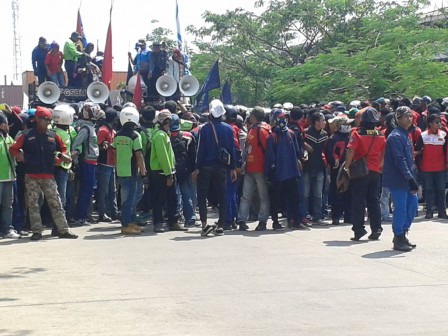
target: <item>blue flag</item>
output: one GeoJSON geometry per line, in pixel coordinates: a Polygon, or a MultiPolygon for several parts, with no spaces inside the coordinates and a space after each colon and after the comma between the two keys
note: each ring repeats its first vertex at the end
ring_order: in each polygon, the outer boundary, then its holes
{"type": "Polygon", "coordinates": [[[203,101],[201,106],[200,113],[202,113],[206,111],[208,111],[209,107],[209,96],[208,92],[206,92],[203,98],[203,101]]]}
{"type": "Polygon", "coordinates": [[[80,13],[80,10],[78,10],[77,22],[77,26],[76,31],[77,32],[83,37],[81,39],[84,49],[87,45],[87,40],[85,35],[84,30],[80,13]]]}
{"type": "Polygon", "coordinates": [[[226,81],[222,88],[221,93],[221,100],[223,104],[231,105],[232,103],[232,97],[230,88],[230,84],[226,81]]]}
{"type": "Polygon", "coordinates": [[[220,87],[219,65],[219,61],[217,60],[214,64],[207,76],[207,77],[200,90],[196,97],[195,108],[198,108],[201,100],[205,93],[207,93],[212,90],[220,87]]]}

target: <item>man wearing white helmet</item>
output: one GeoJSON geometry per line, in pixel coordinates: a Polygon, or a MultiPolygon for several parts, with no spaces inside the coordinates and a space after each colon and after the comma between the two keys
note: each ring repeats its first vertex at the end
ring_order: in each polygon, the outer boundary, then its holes
{"type": "Polygon", "coordinates": [[[213,100],[210,104],[209,108],[211,121],[201,128],[199,134],[196,165],[196,169],[193,174],[194,179],[197,175],[198,183],[198,202],[201,222],[203,229],[201,235],[206,236],[212,232],[216,235],[223,235],[223,227],[225,223],[226,215],[226,189],[227,169],[230,169],[230,174],[232,182],[236,181],[237,175],[235,170],[236,162],[236,158],[232,127],[222,122],[222,117],[225,113],[225,109],[223,103],[218,100],[213,100]],[[219,214],[218,225],[211,225],[207,224],[207,213],[206,202],[211,183],[214,183],[214,190],[219,203],[219,214]]]}
{"type": "Polygon", "coordinates": [[[88,102],[83,107],[80,113],[79,130],[77,135],[73,142],[71,155],[75,161],[79,155],[78,163],[80,167],[80,189],[78,194],[75,218],[77,219],[74,225],[81,226],[87,224],[88,214],[89,210],[96,178],[96,173],[97,159],[99,154],[99,150],[97,140],[97,135],[95,130],[94,123],[103,112],[98,105],[88,102]]]}
{"type": "MultiPolygon", "coordinates": [[[[60,104],[55,107],[53,111],[54,132],[60,137],[62,141],[68,149],[71,148],[72,139],[71,134],[71,126],[73,123],[75,111],[70,105],[64,104],[60,104]]],[[[65,209],[66,203],[66,198],[67,184],[70,172],[71,173],[72,162],[67,163],[58,159],[57,160],[57,168],[55,178],[58,188],[58,190],[63,208],[65,209]]],[[[53,235],[57,235],[57,232],[53,230],[53,235]]],[[[68,150],[67,154],[70,158],[70,153],[68,150]]]]}
{"type": "Polygon", "coordinates": [[[122,128],[116,135],[113,140],[112,147],[115,148],[116,158],[116,171],[119,183],[121,187],[121,207],[122,211],[121,216],[122,234],[138,235],[143,231],[135,222],[136,218],[135,209],[135,197],[137,193],[137,180],[139,174],[147,185],[146,169],[142,153],[142,146],[141,137],[139,133],[135,131],[135,127],[139,124],[139,113],[134,107],[125,107],[120,114],[120,121],[122,128]]]}

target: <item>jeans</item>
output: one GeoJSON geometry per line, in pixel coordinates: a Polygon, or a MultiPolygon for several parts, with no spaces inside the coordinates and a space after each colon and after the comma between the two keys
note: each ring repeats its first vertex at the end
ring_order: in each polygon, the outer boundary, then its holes
{"type": "Polygon", "coordinates": [[[80,164],[80,187],[78,195],[76,211],[76,218],[80,220],[85,220],[87,219],[91,201],[96,179],[96,165],[93,165],[84,162],[80,164]]]}
{"type": "Polygon", "coordinates": [[[12,219],[13,207],[12,209],[13,201],[13,181],[9,182],[0,182],[0,204],[1,214],[0,231],[0,235],[6,235],[12,227],[12,219]]]}
{"type": "Polygon", "coordinates": [[[305,206],[305,208],[308,212],[309,206],[310,194],[312,190],[313,198],[312,203],[313,207],[312,212],[312,216],[313,220],[317,220],[322,218],[322,194],[324,183],[324,179],[325,177],[323,171],[318,172],[305,172],[303,177],[304,181],[305,206]]]}
{"type": "Polygon", "coordinates": [[[193,206],[192,196],[194,191],[193,186],[191,179],[192,178],[188,178],[179,186],[180,188],[182,200],[182,204],[183,214],[185,218],[185,223],[188,224],[194,224],[196,217],[195,212],[193,206]]]}
{"type": "Polygon", "coordinates": [[[197,185],[198,192],[197,195],[201,223],[207,223],[207,199],[211,185],[212,186],[219,206],[219,214],[218,225],[223,228],[226,217],[226,194],[227,172],[226,168],[218,167],[204,167],[199,170],[197,185]]]}
{"type": "Polygon", "coordinates": [[[17,181],[13,181],[13,211],[12,215],[13,225],[14,229],[18,232],[23,231],[25,226],[25,222],[26,216],[25,211],[26,207],[23,201],[21,204],[21,201],[17,183],[17,181]]]}
{"type": "Polygon", "coordinates": [[[415,216],[418,204],[418,197],[407,190],[390,188],[391,195],[394,206],[392,226],[393,232],[396,236],[403,234],[407,230],[409,229],[415,216]]]}
{"type": "Polygon", "coordinates": [[[62,168],[57,168],[55,176],[55,178],[57,185],[59,194],[63,208],[65,208],[66,202],[66,196],[68,177],[68,171],[62,168]]]}
{"type": "Polygon", "coordinates": [[[382,188],[381,199],[381,216],[383,220],[388,218],[390,217],[389,206],[390,192],[389,188],[385,187],[382,188]]]}
{"type": "Polygon", "coordinates": [[[337,191],[337,177],[339,169],[332,169],[330,173],[329,197],[331,209],[332,220],[339,220],[343,215],[344,222],[348,223],[352,223],[351,195],[350,190],[341,193],[337,191]]]}
{"type": "Polygon", "coordinates": [[[364,222],[365,208],[367,207],[370,219],[370,226],[372,233],[382,232],[381,221],[380,194],[380,181],[381,177],[380,173],[370,171],[368,175],[364,177],[350,180],[352,212],[353,227],[352,230],[356,233],[364,231],[364,222]]]}
{"type": "Polygon", "coordinates": [[[145,188],[144,190],[143,180],[141,176],[139,174],[137,177],[137,182],[136,193],[133,208],[133,213],[136,214],[137,212],[137,207],[138,203],[142,200],[144,194],[145,188]]]}
{"type": "Polygon", "coordinates": [[[121,225],[126,228],[132,221],[135,216],[134,208],[135,200],[137,185],[137,176],[132,176],[130,177],[119,177],[118,181],[120,185],[121,201],[121,225]]]}
{"type": "Polygon", "coordinates": [[[64,76],[62,72],[58,72],[60,73],[51,74],[53,75],[48,76],[49,81],[53,82],[54,83],[60,87],[64,87],[65,81],[64,76]]]}
{"type": "Polygon", "coordinates": [[[293,178],[283,181],[277,181],[273,182],[272,186],[271,205],[271,215],[273,223],[278,223],[278,215],[280,208],[280,202],[281,196],[284,196],[286,204],[286,209],[288,221],[293,224],[298,222],[298,200],[299,196],[298,193],[299,189],[298,184],[298,178],[293,178]]]}
{"type": "Polygon", "coordinates": [[[98,211],[100,218],[106,214],[111,217],[115,216],[117,212],[116,190],[115,175],[115,171],[114,167],[100,164],[97,167],[96,175],[97,181],[97,195],[96,195],[98,211]]]}
{"type": "Polygon", "coordinates": [[[258,215],[258,220],[261,222],[267,222],[269,215],[270,203],[268,191],[268,187],[265,181],[264,174],[262,173],[246,173],[244,176],[243,189],[237,221],[247,221],[249,217],[251,203],[256,192],[257,192],[260,200],[260,209],[258,215]]]}
{"type": "Polygon", "coordinates": [[[443,170],[443,172],[422,172],[423,178],[423,185],[425,193],[426,201],[426,213],[432,213],[432,208],[436,202],[437,208],[439,214],[445,214],[445,190],[446,178],[446,174],[443,170]]]}
{"type": "Polygon", "coordinates": [[[65,67],[67,75],[68,81],[67,86],[71,87],[75,87],[78,86],[78,82],[79,82],[75,76],[77,75],[75,74],[76,68],[76,63],[73,61],[71,61],[65,60],[65,67]]]}
{"type": "Polygon", "coordinates": [[[234,182],[231,181],[230,170],[227,170],[226,196],[226,223],[233,223],[237,216],[238,212],[237,207],[236,186],[236,181],[234,182]]]}

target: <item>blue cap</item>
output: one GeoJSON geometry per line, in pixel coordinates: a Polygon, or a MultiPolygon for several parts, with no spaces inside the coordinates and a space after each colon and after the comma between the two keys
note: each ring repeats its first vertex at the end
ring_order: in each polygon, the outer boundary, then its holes
{"type": "Polygon", "coordinates": [[[171,116],[170,131],[175,132],[180,130],[180,120],[178,116],[179,115],[173,114],[171,116]]]}

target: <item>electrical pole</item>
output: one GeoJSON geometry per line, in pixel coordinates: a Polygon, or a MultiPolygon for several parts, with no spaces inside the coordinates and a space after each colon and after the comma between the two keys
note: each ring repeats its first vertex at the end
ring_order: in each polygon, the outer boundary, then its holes
{"type": "Polygon", "coordinates": [[[20,25],[19,24],[19,0],[12,0],[13,25],[13,48],[14,72],[13,77],[15,80],[19,80],[22,71],[21,66],[21,41],[19,29],[20,25]]]}

